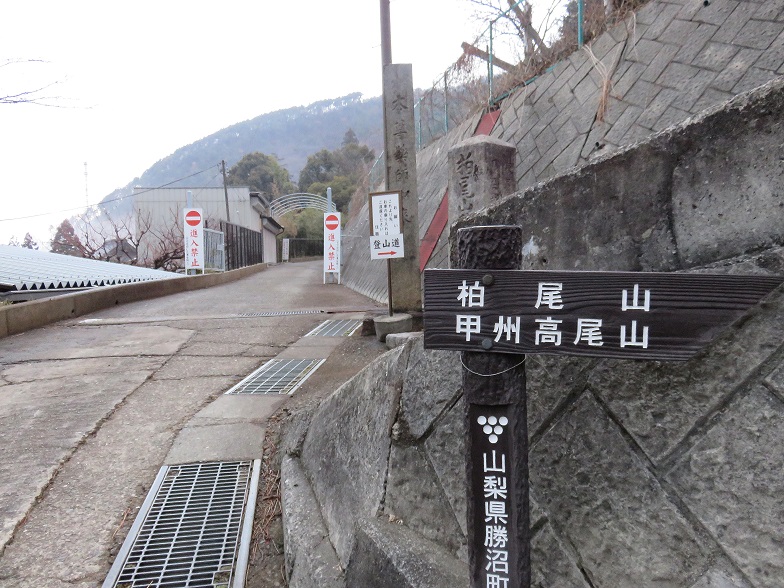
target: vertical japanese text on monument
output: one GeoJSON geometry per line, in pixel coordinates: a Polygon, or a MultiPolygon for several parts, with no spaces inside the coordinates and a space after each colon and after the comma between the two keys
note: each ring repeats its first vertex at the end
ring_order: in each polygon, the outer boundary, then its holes
{"type": "MultiPolygon", "coordinates": [[[[564,319],[558,318],[558,314],[550,311],[564,311],[564,291],[563,282],[538,282],[535,309],[543,313],[532,320],[533,324],[524,324],[522,316],[499,316],[493,319],[494,342],[504,341],[519,344],[526,328],[532,336],[534,346],[549,345],[557,347],[564,345],[585,345],[598,348],[605,344],[602,319],[588,316],[574,318],[569,332],[577,335],[572,339],[564,338],[564,319]]],[[[641,319],[651,308],[651,289],[641,290],[638,283],[629,289],[622,289],[619,295],[622,313],[629,312],[629,320],[624,322],[613,334],[618,334],[621,348],[638,347],[647,350],[649,343],[649,326],[643,325],[641,319]]],[[[465,309],[484,308],[485,288],[478,280],[471,284],[464,280],[458,287],[457,299],[465,309]]],[[[457,314],[455,332],[464,336],[467,342],[472,340],[472,335],[480,335],[482,328],[482,316],[477,311],[473,313],[457,314]]]]}
{"type": "Polygon", "coordinates": [[[458,208],[461,212],[466,211],[471,211],[474,206],[473,200],[475,196],[475,184],[479,175],[479,167],[475,162],[471,152],[461,153],[458,157],[456,165],[458,177],[459,189],[459,201],[458,208]]]}
{"type": "MultiPolygon", "coordinates": [[[[387,144],[387,177],[390,182],[401,190],[404,203],[408,200],[411,188],[410,183],[416,179],[411,177],[411,170],[415,165],[415,153],[412,134],[413,130],[410,119],[410,111],[413,107],[413,95],[409,96],[407,93],[396,91],[389,104],[389,122],[387,144]]],[[[409,223],[414,222],[415,214],[408,205],[403,205],[401,211],[402,218],[409,223]]]]}

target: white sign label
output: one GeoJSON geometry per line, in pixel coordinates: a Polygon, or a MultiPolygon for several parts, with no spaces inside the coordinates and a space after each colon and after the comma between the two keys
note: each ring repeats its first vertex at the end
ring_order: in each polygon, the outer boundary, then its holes
{"type": "Polygon", "coordinates": [[[370,241],[371,259],[394,259],[404,257],[404,248],[403,233],[399,234],[386,236],[371,236],[370,241]]]}
{"type": "Polygon", "coordinates": [[[393,236],[402,234],[400,194],[396,192],[392,193],[385,193],[371,194],[371,213],[372,225],[371,229],[374,236],[393,236]]]}
{"type": "Polygon", "coordinates": [[[340,260],[341,214],[337,212],[324,213],[324,273],[330,273],[340,275],[340,260]]]}
{"type": "Polygon", "coordinates": [[[282,261],[284,262],[289,261],[289,257],[290,241],[287,237],[282,240],[282,261]]]}
{"type": "Polygon", "coordinates": [[[203,218],[202,208],[184,208],[184,238],[185,268],[186,272],[197,269],[204,270],[204,257],[203,218]]]}

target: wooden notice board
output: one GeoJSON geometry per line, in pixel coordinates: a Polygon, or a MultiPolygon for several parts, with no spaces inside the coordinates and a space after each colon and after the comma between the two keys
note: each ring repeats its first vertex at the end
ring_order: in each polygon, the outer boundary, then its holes
{"type": "Polygon", "coordinates": [[[518,270],[426,270],[424,280],[424,343],[426,348],[521,354],[533,353],[655,360],[687,360],[783,282],[784,277],[664,273],[527,271],[518,270]]]}

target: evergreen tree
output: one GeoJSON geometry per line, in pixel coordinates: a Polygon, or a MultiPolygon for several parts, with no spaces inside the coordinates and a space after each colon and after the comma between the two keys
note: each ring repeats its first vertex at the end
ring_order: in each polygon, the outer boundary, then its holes
{"type": "Polygon", "coordinates": [[[227,180],[229,185],[240,186],[249,186],[252,191],[257,191],[274,198],[294,191],[294,185],[290,179],[289,172],[281,166],[276,156],[264,154],[260,152],[254,152],[246,155],[229,170],[227,180]]]}
{"type": "Polygon", "coordinates": [[[39,250],[39,245],[34,240],[29,231],[25,236],[21,245],[21,247],[33,250],[39,250]]]}
{"type": "Polygon", "coordinates": [[[73,226],[68,219],[65,219],[57,228],[51,244],[50,252],[79,257],[86,257],[84,248],[80,240],[76,234],[73,226]]]}
{"type": "Polygon", "coordinates": [[[375,152],[367,146],[359,144],[356,135],[352,129],[348,129],[343,137],[342,147],[331,151],[323,149],[308,157],[307,163],[299,174],[299,191],[322,195],[326,193],[326,188],[331,186],[333,200],[340,211],[347,212],[349,203],[353,195],[362,184],[370,168],[375,160],[375,152]]]}

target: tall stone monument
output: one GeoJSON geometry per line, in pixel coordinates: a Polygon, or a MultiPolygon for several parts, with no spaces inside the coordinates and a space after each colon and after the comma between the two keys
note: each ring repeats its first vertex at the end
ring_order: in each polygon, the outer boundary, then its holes
{"type": "Polygon", "coordinates": [[[414,103],[412,69],[411,64],[390,64],[383,67],[383,79],[385,146],[387,189],[401,193],[403,224],[404,248],[405,254],[403,258],[391,260],[392,305],[395,312],[422,311],[421,278],[419,264],[419,233],[414,114],[414,103]]]}

